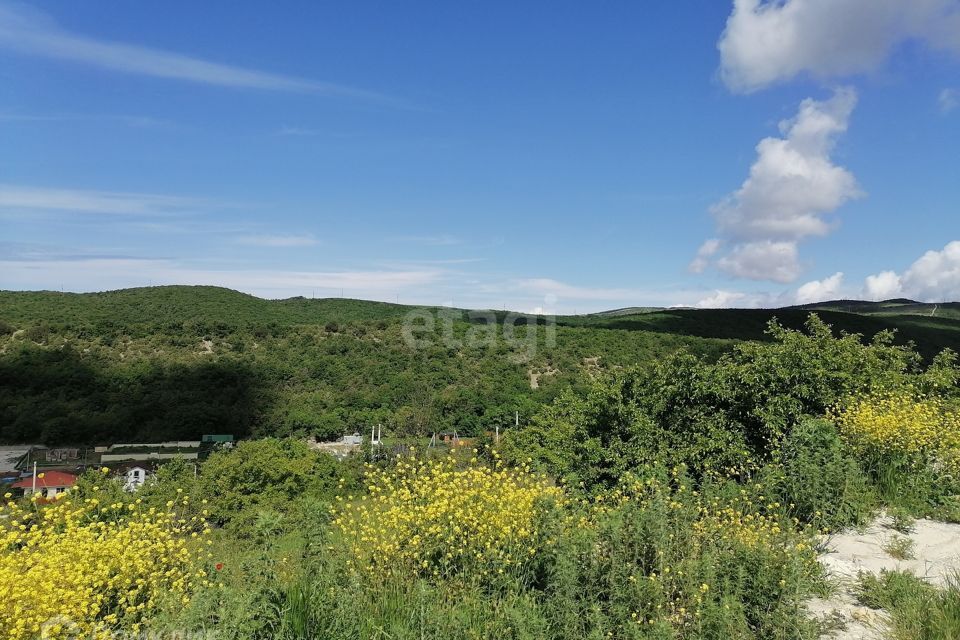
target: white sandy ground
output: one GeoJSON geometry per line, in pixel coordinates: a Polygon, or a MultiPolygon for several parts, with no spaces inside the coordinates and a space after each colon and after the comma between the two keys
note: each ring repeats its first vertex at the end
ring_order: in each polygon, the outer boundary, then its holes
{"type": "Polygon", "coordinates": [[[809,611],[818,619],[832,618],[842,623],[842,627],[823,637],[835,640],[881,640],[887,637],[887,617],[885,613],[856,604],[855,587],[859,573],[879,574],[882,569],[909,571],[936,586],[943,586],[950,577],[960,571],[960,524],[951,524],[924,519],[914,520],[912,533],[902,533],[894,531],[891,517],[881,515],[864,530],[851,530],[822,538],[826,550],[819,558],[827,573],[839,584],[836,592],[830,599],[813,599],[807,603],[809,611]],[[893,536],[910,538],[913,542],[912,559],[899,560],[890,556],[883,548],[893,536]]]}

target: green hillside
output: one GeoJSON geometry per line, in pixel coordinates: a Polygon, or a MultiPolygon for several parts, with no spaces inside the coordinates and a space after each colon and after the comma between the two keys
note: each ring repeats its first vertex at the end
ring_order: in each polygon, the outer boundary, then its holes
{"type": "MultiPolygon", "coordinates": [[[[421,309],[401,305],[345,299],[292,299],[272,302],[223,288],[171,286],[88,294],[48,292],[0,292],[0,441],[79,443],[197,437],[204,433],[337,436],[379,421],[394,435],[421,434],[451,429],[470,435],[512,422],[515,410],[527,415],[568,388],[583,388],[591,376],[610,369],[657,360],[682,348],[712,360],[742,340],[764,340],[766,325],[773,316],[789,327],[801,327],[809,309],[751,310],[621,310],[617,313],[559,317],[552,340],[543,318],[521,317],[511,339],[500,330],[507,313],[498,311],[496,328],[463,310],[421,309]],[[425,343],[412,348],[404,334],[404,320],[411,312],[433,318],[433,329],[417,334],[425,343]]],[[[943,311],[934,316],[912,313],[915,303],[883,307],[883,314],[832,309],[817,310],[837,330],[872,335],[881,330],[896,329],[899,343],[913,341],[927,359],[945,347],[960,350],[960,320],[943,311]]]]}

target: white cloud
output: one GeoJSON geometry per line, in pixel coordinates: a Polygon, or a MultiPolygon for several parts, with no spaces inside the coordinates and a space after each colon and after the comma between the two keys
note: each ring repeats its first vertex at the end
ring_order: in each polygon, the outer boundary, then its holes
{"type": "Polygon", "coordinates": [[[722,243],[719,239],[708,239],[699,248],[695,257],[688,266],[688,270],[692,273],[702,273],[709,265],[711,257],[716,254],[721,247],[722,243]]]}
{"type": "Polygon", "coordinates": [[[866,278],[863,293],[868,299],[879,300],[897,297],[903,297],[927,302],[960,301],[960,241],[952,241],[939,251],[929,250],[900,275],[890,270],[866,278]]]}
{"type": "Polygon", "coordinates": [[[457,237],[450,234],[439,234],[435,235],[410,235],[392,237],[392,241],[430,246],[448,246],[461,244],[461,240],[457,237]]]}
{"type": "Polygon", "coordinates": [[[960,53],[960,4],[955,0],[734,0],[733,10],[718,44],[721,56],[720,75],[726,85],[734,91],[749,92],[807,73],[816,78],[837,78],[873,71],[879,68],[897,46],[909,40],[921,41],[932,47],[960,53]]]}
{"type": "Polygon", "coordinates": [[[430,269],[399,271],[378,270],[364,271],[324,271],[203,269],[169,260],[79,258],[67,260],[0,260],[0,289],[64,289],[72,291],[104,290],[138,286],[168,284],[201,284],[226,287],[268,298],[282,298],[300,295],[339,296],[341,291],[345,297],[386,300],[393,300],[399,292],[436,283],[443,275],[443,271],[430,269]]]}
{"type": "Polygon", "coordinates": [[[312,246],[319,243],[311,234],[262,234],[258,235],[243,236],[237,239],[238,243],[246,245],[269,247],[293,247],[312,246]]]}
{"type": "Polygon", "coordinates": [[[856,103],[856,94],[851,88],[839,89],[828,101],[803,100],[795,118],[779,123],[783,138],[767,137],[757,145],[757,159],[751,168],[750,175],[739,190],[711,209],[722,232],[735,238],[755,238],[796,240],[809,236],[828,234],[830,226],[821,216],[834,210],[850,199],[860,195],[855,179],[849,171],[832,163],[830,156],[837,136],[847,130],[849,117],[856,103]]]}
{"type": "Polygon", "coordinates": [[[757,280],[767,280],[784,283],[792,282],[798,277],[801,271],[796,243],[791,241],[776,241],[765,240],[738,244],[727,254],[721,257],[716,263],[718,268],[727,273],[736,277],[757,280]]]}
{"type": "Polygon", "coordinates": [[[529,278],[513,280],[508,286],[512,289],[524,291],[540,296],[552,295],[558,298],[582,300],[633,301],[648,293],[639,290],[624,288],[604,288],[586,287],[568,284],[549,278],[529,278]]]}
{"type": "Polygon", "coordinates": [[[885,300],[894,298],[902,295],[901,290],[902,285],[900,276],[895,271],[886,271],[866,277],[863,293],[864,298],[870,300],[885,300]]]}
{"type": "Polygon", "coordinates": [[[747,292],[728,290],[718,290],[690,306],[698,308],[774,308],[815,303],[838,299],[846,297],[843,286],[844,282],[844,274],[839,272],[824,279],[808,282],[795,289],[790,289],[779,293],[763,292],[747,292]]]}
{"type": "Polygon", "coordinates": [[[793,295],[794,299],[794,304],[808,304],[837,299],[843,296],[840,293],[844,279],[844,275],[841,271],[832,276],[819,280],[812,281],[800,286],[793,295]]]}
{"type": "Polygon", "coordinates": [[[938,96],[938,103],[941,113],[945,114],[949,113],[960,106],[960,90],[952,88],[944,88],[938,96]]]}
{"type": "MultiPolygon", "coordinates": [[[[837,137],[847,129],[849,118],[856,103],[856,94],[851,88],[840,88],[826,102],[807,99],[802,102],[795,117],[781,122],[779,127],[783,137],[765,137],[756,147],[757,157],[747,178],[739,189],[711,208],[724,244],[730,248],[715,263],[720,269],[736,277],[783,282],[794,281],[802,271],[798,258],[798,242],[812,236],[824,236],[832,230],[832,223],[824,218],[849,200],[860,196],[861,192],[852,173],[833,163],[831,156],[837,137]]],[[[710,257],[722,248],[717,241],[711,240],[703,246],[691,265],[691,270],[703,271],[710,257]]]]}
{"type": "Polygon", "coordinates": [[[152,194],[49,188],[7,184],[0,184],[0,212],[33,211],[52,211],[86,213],[141,215],[168,213],[211,204],[208,200],[192,198],[152,194]]]}
{"type": "Polygon", "coordinates": [[[709,296],[700,300],[692,306],[705,309],[728,308],[738,307],[737,303],[741,303],[748,298],[747,294],[741,292],[718,290],[709,296]]]}
{"type": "Polygon", "coordinates": [[[320,93],[384,101],[384,96],[346,86],[260,71],[213,62],[172,52],[141,46],[95,39],[63,30],[45,15],[34,9],[5,5],[0,7],[0,46],[25,54],[72,61],[115,71],[229,87],[279,91],[320,93]]]}

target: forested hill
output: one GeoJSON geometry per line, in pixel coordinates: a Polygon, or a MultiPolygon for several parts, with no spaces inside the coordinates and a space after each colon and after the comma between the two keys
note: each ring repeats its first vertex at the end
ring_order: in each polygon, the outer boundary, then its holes
{"type": "MultiPolygon", "coordinates": [[[[462,310],[420,309],[401,305],[345,299],[294,299],[269,301],[222,288],[170,286],[87,294],[48,292],[0,292],[0,441],[90,444],[120,439],[151,440],[198,437],[202,433],[339,435],[379,421],[393,434],[415,434],[454,429],[467,435],[512,422],[515,409],[525,415],[566,388],[580,386],[597,371],[651,361],[683,348],[713,359],[740,340],[764,340],[764,328],[773,316],[789,327],[801,327],[811,309],[746,310],[626,309],[610,314],[559,317],[553,342],[543,319],[529,318],[506,337],[462,310]],[[412,347],[403,329],[409,313],[430,317],[434,326],[412,347]]],[[[897,329],[899,342],[912,340],[926,358],[946,347],[960,350],[960,316],[955,305],[939,305],[936,310],[908,301],[865,303],[843,301],[815,307],[818,314],[836,329],[870,336],[883,329],[897,329]]],[[[507,314],[497,311],[498,328],[507,314]]]]}

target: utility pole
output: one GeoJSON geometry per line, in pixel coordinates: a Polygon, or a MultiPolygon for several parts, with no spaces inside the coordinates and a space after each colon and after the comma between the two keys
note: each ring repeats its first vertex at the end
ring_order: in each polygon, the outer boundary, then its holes
{"type": "Polygon", "coordinates": [[[33,467],[32,490],[32,494],[36,494],[37,472],[37,464],[35,460],[33,463],[33,467]]]}

